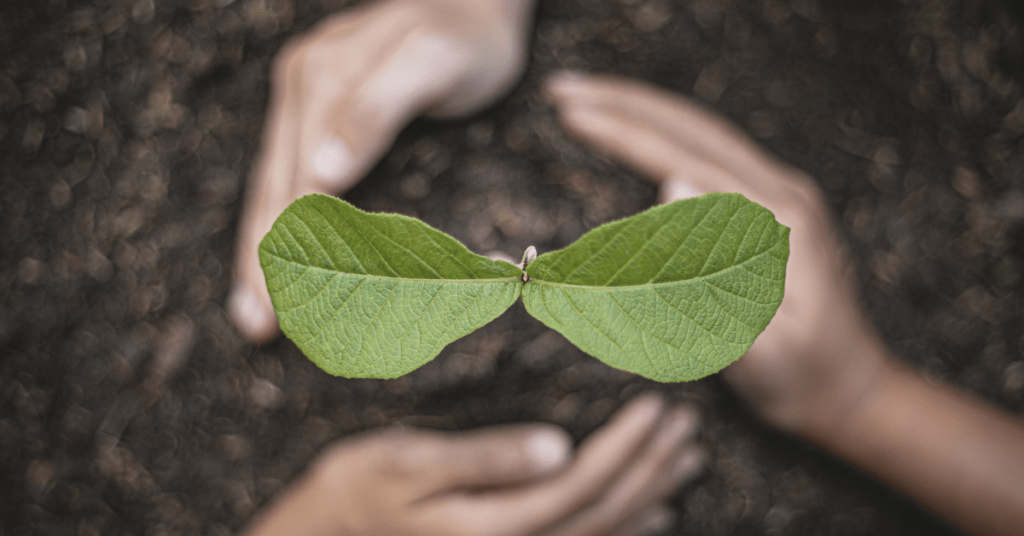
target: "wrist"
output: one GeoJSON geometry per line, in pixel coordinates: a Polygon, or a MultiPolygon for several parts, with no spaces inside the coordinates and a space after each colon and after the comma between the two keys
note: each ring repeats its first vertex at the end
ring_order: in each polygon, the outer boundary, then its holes
{"type": "Polygon", "coordinates": [[[873,412],[881,400],[888,396],[893,386],[907,371],[893,361],[880,341],[875,341],[860,350],[861,355],[843,357],[864,365],[848,372],[843,378],[837,378],[836,384],[823,388],[819,403],[813,405],[806,417],[793,431],[797,435],[819,444],[842,436],[852,428],[855,422],[860,422],[873,412]]]}
{"type": "Polygon", "coordinates": [[[245,536],[272,536],[282,534],[299,534],[310,536],[344,535],[338,529],[338,524],[330,517],[333,513],[333,508],[323,508],[320,503],[324,500],[322,490],[317,487],[316,480],[307,475],[296,482],[275,498],[272,507],[257,518],[244,532],[245,536]]]}

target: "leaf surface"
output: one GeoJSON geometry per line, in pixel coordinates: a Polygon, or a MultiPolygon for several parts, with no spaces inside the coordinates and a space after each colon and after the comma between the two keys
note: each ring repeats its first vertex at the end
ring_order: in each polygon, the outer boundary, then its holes
{"type": "Polygon", "coordinates": [[[659,381],[689,381],[717,372],[743,355],[773,317],[783,297],[786,263],[789,255],[788,228],[778,223],[770,211],[738,194],[714,193],[655,207],[637,215],[596,228],[565,249],[541,255],[526,268],[529,280],[521,290],[527,311],[585,351],[609,365],[659,381]]]}
{"type": "Polygon", "coordinates": [[[447,344],[479,328],[505,311],[520,296],[522,271],[511,264],[476,255],[453,238],[413,218],[392,214],[371,214],[359,210],[341,199],[313,193],[294,202],[283,212],[259,246],[260,260],[282,331],[316,364],[331,374],[348,377],[394,378],[408,373],[434,358],[447,344]]]}

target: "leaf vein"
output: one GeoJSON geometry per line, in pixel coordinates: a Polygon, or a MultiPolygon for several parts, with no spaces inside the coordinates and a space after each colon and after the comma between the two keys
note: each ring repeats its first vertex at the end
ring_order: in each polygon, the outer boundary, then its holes
{"type": "MultiPolygon", "coordinates": [[[[394,342],[385,349],[382,349],[380,356],[384,361],[386,365],[391,361],[386,357],[392,348],[401,341],[402,338],[407,334],[426,316],[429,311],[431,306],[443,289],[447,283],[442,281],[440,285],[420,314],[400,335],[394,338],[394,342]]],[[[385,370],[390,374],[390,371],[385,370]]]]}
{"type": "Polygon", "coordinates": [[[653,283],[671,264],[671,262],[687,244],[686,244],[690,237],[694,235],[694,230],[698,228],[707,218],[712,212],[719,202],[717,201],[710,207],[687,231],[687,236],[681,240],[676,249],[651,280],[653,283]]]}
{"type": "Polygon", "coordinates": [[[563,281],[568,280],[581,268],[589,261],[597,257],[602,252],[621,234],[627,229],[633,225],[635,225],[637,220],[633,220],[632,222],[623,222],[621,228],[614,233],[598,250],[591,255],[589,259],[585,259],[563,278],[563,281]]]}
{"type": "MultiPolygon", "coordinates": [[[[644,349],[644,354],[652,371],[659,370],[646,347],[646,342],[643,336],[645,333],[650,335],[664,344],[675,349],[684,354],[686,353],[682,349],[667,342],[648,331],[635,320],[615,298],[610,292],[608,296],[615,305],[619,308],[622,313],[634,326],[640,333],[641,344],[644,349]]],[[[673,364],[675,369],[675,364],[670,358],[669,362],[673,364]]]]}
{"type": "Polygon", "coordinates": [[[695,325],[712,337],[721,341],[727,344],[736,344],[735,342],[727,340],[719,335],[713,332],[705,326],[699,321],[680,309],[670,302],[664,296],[657,292],[654,293],[673,309],[689,320],[695,325]]]}
{"type": "Polygon", "coordinates": [[[314,335],[304,340],[306,341],[311,341],[319,337],[334,321],[350,300],[355,296],[357,291],[365,281],[364,279],[353,289],[348,298],[347,298],[340,304],[327,322],[325,322],[318,332],[314,335]]]}
{"type": "MultiPolygon", "coordinates": [[[[703,271],[707,266],[715,252],[719,247],[722,241],[722,237],[736,215],[740,211],[736,210],[729,217],[719,231],[714,243],[711,248],[711,250],[705,258],[701,267],[697,272],[697,277],[711,275],[709,274],[704,274],[703,271]]],[[[718,202],[716,201],[716,207],[718,202]]]]}
{"type": "Polygon", "coordinates": [[[656,238],[659,233],[682,212],[677,211],[668,218],[651,234],[651,239],[646,240],[632,255],[622,263],[619,269],[606,280],[604,286],[608,286],[608,283],[615,279],[616,276],[623,271],[632,260],[649,246],[653,238],[656,238]]]}
{"type": "MultiPolygon", "coordinates": [[[[395,241],[390,237],[383,233],[374,226],[367,226],[373,231],[386,240],[400,249],[412,255],[424,266],[438,276],[437,279],[446,279],[439,274],[436,270],[420,257],[417,253],[410,249],[395,241]]],[[[397,276],[398,272],[389,263],[388,265],[397,276]]],[[[361,230],[357,229],[356,230],[363,236],[361,230]]]]}
{"type": "Polygon", "coordinates": [[[625,349],[612,337],[598,326],[591,321],[587,316],[583,314],[579,308],[569,295],[564,289],[560,289],[563,294],[578,316],[583,319],[617,347],[625,356],[626,352],[625,349]]]}
{"type": "MultiPolygon", "coordinates": [[[[317,299],[320,295],[324,293],[341,273],[337,271],[322,287],[314,296],[312,296],[307,300],[294,307],[286,309],[282,309],[278,312],[281,314],[285,314],[310,304],[317,299]]],[[[308,268],[300,277],[288,285],[289,287],[299,282],[305,275],[308,271],[308,268]]],[[[278,292],[282,292],[286,289],[279,289],[278,292]]]]}

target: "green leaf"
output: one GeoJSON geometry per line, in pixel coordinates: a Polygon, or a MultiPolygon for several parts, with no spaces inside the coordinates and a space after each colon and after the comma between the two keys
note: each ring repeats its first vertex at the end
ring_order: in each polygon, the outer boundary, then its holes
{"type": "Polygon", "coordinates": [[[717,372],[743,355],[773,317],[783,297],[786,263],[789,255],[788,228],[776,222],[771,212],[738,194],[713,193],[656,207],[633,217],[599,226],[565,249],[541,255],[526,268],[529,279],[522,290],[526,310],[553,329],[558,330],[578,347],[609,365],[661,381],[689,381],[717,372]]]}
{"type": "Polygon", "coordinates": [[[522,271],[509,263],[489,259],[472,253],[455,239],[415,219],[399,215],[366,213],[339,199],[315,193],[295,201],[281,215],[259,245],[260,260],[282,331],[315,363],[330,374],[348,377],[394,378],[414,370],[435,357],[449,343],[477,329],[503,313],[520,295],[522,271]]]}

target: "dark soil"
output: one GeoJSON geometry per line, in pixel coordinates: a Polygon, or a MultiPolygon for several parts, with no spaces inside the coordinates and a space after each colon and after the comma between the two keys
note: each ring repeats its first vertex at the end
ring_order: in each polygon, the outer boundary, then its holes
{"type": "MultiPolygon", "coordinates": [[[[270,59],[283,42],[346,2],[273,0],[11,0],[0,6],[0,535],[228,534],[238,529],[329,442],[357,431],[398,422],[453,430],[523,420],[558,422],[580,439],[636,392],[654,389],[700,406],[705,418],[703,440],[713,456],[705,475],[674,498],[678,534],[902,535],[955,533],[899,495],[811,447],[761,426],[718,378],[664,386],[610,369],[579,351],[515,307],[492,324],[453,344],[428,366],[395,381],[345,380],[319,372],[287,339],[257,348],[242,341],[224,313],[241,193],[259,143],[270,59]]],[[[850,244],[870,316],[903,361],[1024,417],[1024,99],[1024,27],[1016,0],[821,1],[817,0],[541,0],[529,72],[517,89],[494,108],[461,123],[415,122],[374,172],[345,198],[366,209],[416,215],[481,252],[500,250],[515,258],[531,243],[543,251],[564,246],[598,223],[633,214],[654,202],[652,185],[567,138],[538,92],[540,82],[555,69],[566,67],[638,77],[703,100],[731,117],[779,155],[817,177],[850,244]]]]}

